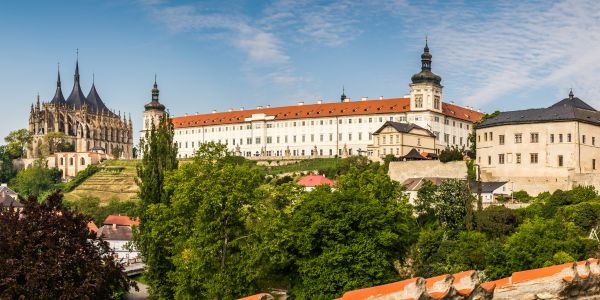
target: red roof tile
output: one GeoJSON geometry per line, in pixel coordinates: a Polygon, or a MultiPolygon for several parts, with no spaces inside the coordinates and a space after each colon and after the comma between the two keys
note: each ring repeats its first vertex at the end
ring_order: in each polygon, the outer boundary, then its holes
{"type": "MultiPolygon", "coordinates": [[[[254,114],[264,114],[268,116],[274,116],[274,120],[288,120],[304,118],[312,118],[329,117],[389,113],[406,112],[410,111],[410,98],[390,98],[392,99],[373,100],[346,102],[340,102],[317,104],[311,104],[254,109],[187,116],[173,117],[172,120],[175,128],[197,127],[198,126],[242,123],[246,118],[250,118],[254,114]]],[[[442,111],[444,115],[470,122],[475,122],[479,120],[483,117],[482,113],[452,104],[446,103],[442,103],[442,111]]]]}
{"type": "Polygon", "coordinates": [[[99,231],[98,227],[96,225],[93,221],[91,221],[87,223],[87,227],[89,231],[97,234],[99,231]]]}
{"type": "Polygon", "coordinates": [[[407,285],[414,283],[423,278],[417,277],[401,281],[383,285],[346,292],[341,299],[346,300],[360,300],[367,299],[371,297],[376,297],[385,295],[397,292],[402,292],[407,285]]]}
{"type": "Polygon", "coordinates": [[[257,294],[249,296],[242,298],[237,299],[239,300],[262,300],[273,299],[273,298],[270,294],[266,293],[260,293],[258,294],[257,294]]]}
{"type": "Polygon", "coordinates": [[[313,187],[323,185],[325,185],[334,186],[336,182],[324,176],[318,175],[308,175],[303,177],[298,181],[298,184],[307,187],[313,187]]]}
{"type": "Polygon", "coordinates": [[[565,263],[567,264],[557,265],[537,269],[522,271],[513,273],[511,277],[512,279],[512,284],[514,284],[526,281],[534,280],[546,277],[555,275],[567,268],[572,268],[574,264],[572,263],[565,263]]]}
{"type": "Polygon", "coordinates": [[[110,216],[107,216],[103,223],[105,225],[110,225],[114,224],[119,225],[139,225],[140,223],[138,219],[133,219],[127,216],[108,215],[110,216]]]}

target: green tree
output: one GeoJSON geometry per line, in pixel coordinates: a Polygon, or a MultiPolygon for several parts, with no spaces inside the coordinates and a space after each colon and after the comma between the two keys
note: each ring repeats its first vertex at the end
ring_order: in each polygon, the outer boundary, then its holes
{"type": "Polygon", "coordinates": [[[463,159],[463,151],[456,146],[451,146],[453,147],[447,147],[443,150],[441,152],[439,156],[439,160],[444,163],[452,161],[462,161],[463,159]]]}
{"type": "Polygon", "coordinates": [[[225,145],[212,143],[202,144],[191,164],[186,164],[167,178],[166,190],[172,194],[170,212],[171,234],[175,250],[173,260],[176,269],[169,275],[177,298],[232,299],[254,291],[253,284],[256,275],[252,263],[251,250],[248,246],[254,236],[248,227],[252,208],[259,202],[256,191],[262,181],[257,170],[244,164],[240,165],[231,159],[225,145]]]}
{"type": "Polygon", "coordinates": [[[518,225],[518,219],[516,213],[512,210],[503,206],[490,206],[483,210],[476,213],[476,221],[478,230],[487,234],[491,237],[498,237],[507,236],[513,232],[518,225]]]}
{"type": "Polygon", "coordinates": [[[10,185],[17,193],[24,197],[34,196],[37,197],[48,191],[58,188],[60,186],[56,185],[60,182],[62,172],[56,168],[48,168],[37,163],[35,163],[32,167],[22,170],[17,173],[16,177],[11,180],[10,185]]]}
{"type": "Polygon", "coordinates": [[[121,156],[123,152],[123,148],[118,146],[117,147],[113,147],[111,151],[111,155],[116,159],[119,159],[121,156]]]}
{"type": "Polygon", "coordinates": [[[20,130],[11,131],[4,139],[7,144],[6,147],[6,151],[10,154],[11,158],[21,158],[24,156],[27,146],[31,143],[32,139],[31,133],[26,129],[18,129],[20,130]]]}
{"type": "Polygon", "coordinates": [[[532,220],[526,220],[517,230],[514,234],[509,237],[504,247],[506,258],[507,270],[516,271],[538,268],[564,262],[565,252],[569,257],[579,260],[586,259],[592,256],[597,248],[597,242],[580,236],[585,233],[572,223],[564,222],[554,219],[548,219],[536,218],[532,220]]]}
{"type": "Polygon", "coordinates": [[[460,231],[465,229],[472,230],[473,216],[473,198],[469,191],[469,188],[465,182],[457,179],[448,179],[450,180],[445,180],[438,186],[435,201],[435,214],[440,223],[447,231],[450,236],[455,235],[460,231]]]}
{"type": "Polygon", "coordinates": [[[10,181],[16,175],[16,171],[12,163],[12,157],[5,145],[1,145],[0,148],[0,183],[6,183],[10,181]]]}
{"type": "Polygon", "coordinates": [[[168,115],[163,115],[157,127],[152,124],[151,130],[147,132],[140,144],[143,156],[141,162],[137,168],[137,183],[139,188],[140,208],[140,225],[134,233],[134,240],[144,259],[146,266],[146,271],[145,275],[150,286],[151,296],[168,299],[173,298],[173,291],[167,274],[175,268],[169,259],[172,255],[170,251],[171,237],[161,231],[165,229],[164,216],[160,214],[161,209],[167,209],[170,202],[170,195],[164,191],[165,174],[178,168],[177,153],[177,147],[173,140],[174,128],[168,115]]]}
{"type": "Polygon", "coordinates": [[[35,197],[22,201],[24,207],[22,211],[0,209],[0,281],[0,298],[5,299],[120,299],[129,288],[135,285],[124,273],[122,267],[113,257],[113,252],[106,242],[94,240],[95,235],[89,232],[87,225],[89,218],[66,208],[61,204],[62,194],[54,193],[40,204],[35,197]]]}
{"type": "Polygon", "coordinates": [[[394,262],[405,260],[409,248],[416,239],[415,221],[398,184],[382,173],[375,173],[369,170],[362,172],[352,167],[349,173],[339,178],[336,191],[331,191],[330,187],[320,187],[304,195],[302,200],[294,208],[287,228],[290,239],[290,251],[295,254],[294,265],[297,276],[289,293],[297,299],[329,299],[340,296],[344,291],[375,285],[398,279],[398,274],[394,267],[394,262]]]}
{"type": "Polygon", "coordinates": [[[437,186],[432,182],[425,179],[423,183],[417,192],[417,197],[414,202],[414,210],[417,215],[417,220],[420,225],[430,223],[436,220],[435,211],[436,202],[438,198],[436,194],[437,192],[437,186]]]}

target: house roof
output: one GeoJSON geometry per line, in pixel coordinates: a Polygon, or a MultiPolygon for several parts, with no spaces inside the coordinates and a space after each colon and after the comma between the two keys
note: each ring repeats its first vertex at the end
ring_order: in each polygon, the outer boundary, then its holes
{"type": "MultiPolygon", "coordinates": [[[[187,116],[173,117],[172,120],[175,128],[180,128],[241,123],[254,114],[264,114],[267,116],[273,116],[275,120],[290,120],[304,118],[315,118],[347,116],[371,114],[384,114],[410,111],[410,98],[391,98],[389,99],[326,103],[318,104],[307,104],[292,106],[273,107],[206,114],[202,114],[187,116]]],[[[448,103],[442,103],[442,111],[444,115],[472,123],[479,121],[483,117],[482,113],[452,104],[448,103]]]]}
{"type": "Polygon", "coordinates": [[[257,294],[249,296],[242,298],[237,299],[239,300],[269,300],[274,298],[269,294],[267,293],[260,293],[258,294],[257,294]]]}
{"type": "Polygon", "coordinates": [[[11,207],[11,206],[15,208],[18,207],[23,207],[24,205],[6,193],[0,193],[0,206],[5,207],[11,207]]]}
{"type": "MultiPolygon", "coordinates": [[[[491,193],[497,189],[507,184],[509,182],[505,181],[493,181],[491,182],[481,182],[481,192],[484,193],[491,193]]],[[[470,181],[470,185],[473,191],[477,191],[477,182],[475,181],[470,181]]]]}
{"type": "Polygon", "coordinates": [[[372,134],[379,134],[385,127],[390,126],[397,130],[399,132],[406,133],[410,133],[412,130],[417,129],[426,131],[431,137],[435,137],[435,135],[430,131],[418,125],[411,123],[403,123],[391,121],[387,121],[377,130],[372,134]]]}
{"type": "Polygon", "coordinates": [[[545,108],[540,108],[512,111],[502,112],[494,118],[487,119],[481,124],[476,128],[484,128],[502,125],[517,124],[542,123],[547,122],[576,121],[598,125],[600,125],[600,113],[592,107],[580,99],[576,97],[571,93],[568,98],[561,100],[549,107],[545,108]]]}
{"type": "Polygon", "coordinates": [[[313,187],[323,185],[325,185],[334,186],[336,182],[324,176],[320,175],[308,175],[303,177],[298,181],[298,184],[307,187],[313,187]]]}
{"type": "Polygon", "coordinates": [[[131,240],[132,236],[133,229],[129,226],[118,226],[104,225],[100,230],[99,236],[106,240],[131,240]]]}
{"type": "Polygon", "coordinates": [[[339,300],[378,299],[447,299],[508,299],[537,298],[537,295],[544,295],[549,298],[558,298],[577,288],[588,291],[586,295],[598,295],[598,291],[589,288],[590,284],[597,281],[600,276],[600,267],[597,259],[587,259],[589,260],[512,273],[510,277],[500,279],[495,281],[481,282],[484,278],[478,271],[470,270],[450,275],[446,274],[426,279],[418,277],[387,284],[345,292],[339,300]]]}
{"type": "Polygon", "coordinates": [[[105,225],[114,225],[112,224],[119,225],[138,225],[140,224],[139,219],[133,219],[127,216],[111,215],[107,216],[103,223],[105,225]]]}
{"type": "Polygon", "coordinates": [[[11,189],[7,186],[0,186],[0,193],[4,193],[3,192],[7,194],[12,196],[16,196],[17,194],[16,192],[11,189]]]}
{"type": "Polygon", "coordinates": [[[427,159],[427,157],[423,157],[415,148],[413,148],[405,155],[400,157],[401,159],[403,158],[409,160],[422,160],[427,159]]]}
{"type": "Polygon", "coordinates": [[[87,223],[87,227],[89,231],[94,233],[97,234],[98,234],[100,230],[99,229],[93,221],[91,221],[87,223]]]}

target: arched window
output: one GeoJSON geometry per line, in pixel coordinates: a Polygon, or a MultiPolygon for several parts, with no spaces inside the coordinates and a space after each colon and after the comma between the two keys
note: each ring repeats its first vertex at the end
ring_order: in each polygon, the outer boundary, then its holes
{"type": "Polygon", "coordinates": [[[81,161],[80,165],[85,165],[85,160],[83,157],[80,159],[81,161]]]}

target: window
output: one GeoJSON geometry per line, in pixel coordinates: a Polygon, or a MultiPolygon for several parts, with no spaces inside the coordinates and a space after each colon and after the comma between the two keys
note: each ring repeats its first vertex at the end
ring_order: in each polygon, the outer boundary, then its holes
{"type": "Polygon", "coordinates": [[[358,140],[361,141],[362,139],[362,132],[359,132],[358,135],[358,140]]]}
{"type": "Polygon", "coordinates": [[[539,134],[537,133],[531,133],[530,136],[530,142],[533,143],[538,143],[539,139],[539,134]]]}
{"type": "Polygon", "coordinates": [[[444,143],[446,143],[446,145],[449,141],[449,134],[444,134],[444,143]]]}
{"type": "Polygon", "coordinates": [[[74,163],[74,161],[72,157],[70,158],[69,159],[69,164],[72,166],[74,163]]]}
{"type": "Polygon", "coordinates": [[[297,137],[295,134],[293,137],[293,143],[296,143],[297,141],[297,137]]]}
{"type": "Polygon", "coordinates": [[[586,142],[586,136],[584,135],[582,135],[582,144],[585,144],[586,142]]]}
{"type": "Polygon", "coordinates": [[[550,143],[554,143],[554,134],[550,134],[550,143]]]}
{"type": "Polygon", "coordinates": [[[352,119],[348,119],[348,124],[352,124],[352,119]]]}
{"type": "Polygon", "coordinates": [[[64,165],[64,161],[62,157],[60,159],[60,165],[64,165]]]}
{"type": "Polygon", "coordinates": [[[559,143],[562,143],[563,141],[563,134],[559,134],[559,143]]]}
{"type": "Polygon", "coordinates": [[[561,167],[563,166],[563,157],[564,156],[560,155],[558,157],[558,166],[561,167]]]}
{"type": "Polygon", "coordinates": [[[504,141],[505,137],[504,135],[500,135],[498,136],[499,142],[500,145],[504,145],[505,141],[505,139],[504,141]]]}
{"type": "Polygon", "coordinates": [[[415,97],[415,108],[422,108],[423,106],[423,98],[422,94],[416,94],[415,97]]]}
{"type": "Polygon", "coordinates": [[[505,155],[503,154],[499,154],[498,156],[498,160],[499,164],[504,164],[505,160],[505,155]]]}
{"type": "Polygon", "coordinates": [[[267,144],[271,144],[272,142],[272,137],[268,136],[270,137],[266,137],[266,142],[267,144]]]}
{"type": "Polygon", "coordinates": [[[352,135],[350,132],[348,135],[348,141],[352,141],[352,135]]]}
{"type": "Polygon", "coordinates": [[[324,135],[322,134],[320,134],[320,142],[323,142],[324,140],[324,135]]]}
{"type": "Polygon", "coordinates": [[[330,133],[329,136],[329,141],[333,141],[333,134],[330,133]]]}
{"type": "Polygon", "coordinates": [[[314,134],[311,134],[311,142],[314,142],[314,134]]]}
{"type": "Polygon", "coordinates": [[[571,134],[569,134],[571,133],[567,134],[567,142],[571,142],[571,134]]]}
{"type": "Polygon", "coordinates": [[[515,143],[522,143],[522,134],[520,133],[516,134],[515,135],[515,143]]]}
{"type": "Polygon", "coordinates": [[[342,141],[342,134],[340,133],[339,132],[338,141],[342,141]]]}
{"type": "Polygon", "coordinates": [[[85,165],[85,160],[83,157],[80,159],[81,163],[79,164],[84,165],[85,165]]]}
{"type": "Polygon", "coordinates": [[[436,95],[434,97],[434,109],[440,109],[440,96],[436,95]]]}
{"type": "Polygon", "coordinates": [[[595,137],[592,137],[592,145],[595,145],[595,137]]]}
{"type": "Polygon", "coordinates": [[[516,153],[516,164],[521,164],[521,155],[520,153],[516,153]]]}
{"type": "Polygon", "coordinates": [[[487,141],[488,137],[488,133],[486,133],[488,132],[484,133],[484,141],[487,141]]]}
{"type": "Polygon", "coordinates": [[[246,143],[247,145],[251,145],[252,143],[252,138],[247,138],[247,142],[246,143]]]}
{"type": "Polygon", "coordinates": [[[259,137],[257,137],[255,138],[256,144],[260,144],[261,142],[261,138],[259,137]]]}
{"type": "Polygon", "coordinates": [[[417,145],[420,146],[421,144],[421,139],[419,138],[417,138],[417,145]]]}
{"type": "Polygon", "coordinates": [[[530,160],[531,164],[537,164],[538,162],[538,153],[530,153],[530,160]]]}
{"type": "Polygon", "coordinates": [[[491,165],[491,156],[488,156],[488,165],[491,165]]]}
{"type": "Polygon", "coordinates": [[[592,159],[592,169],[595,170],[596,168],[596,160],[594,159],[592,159]]]}

